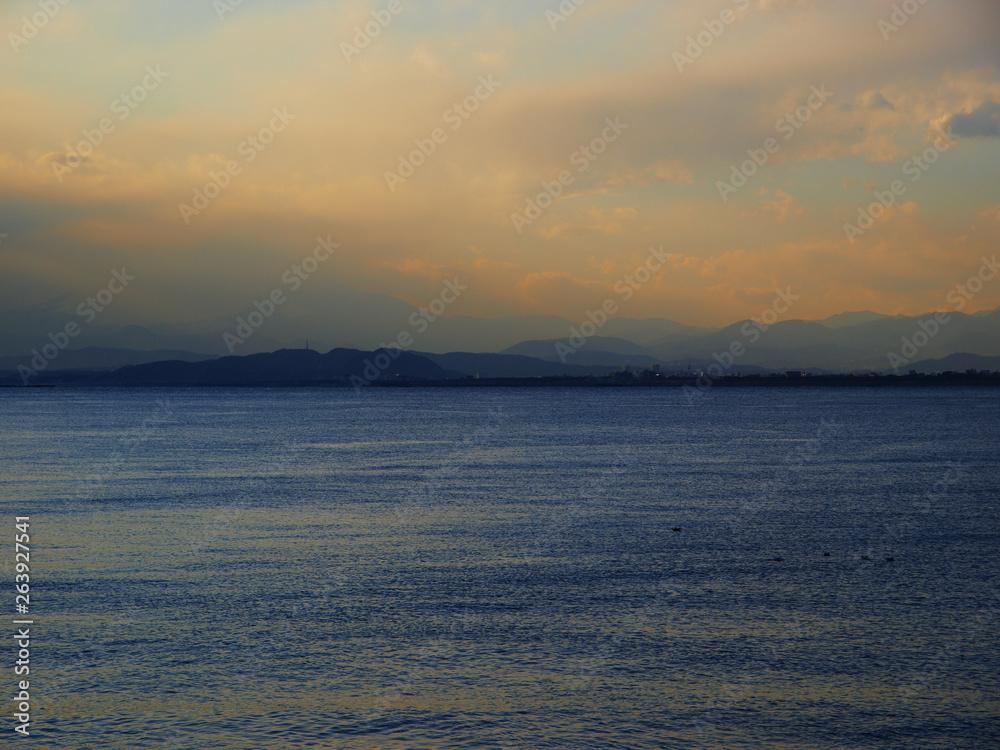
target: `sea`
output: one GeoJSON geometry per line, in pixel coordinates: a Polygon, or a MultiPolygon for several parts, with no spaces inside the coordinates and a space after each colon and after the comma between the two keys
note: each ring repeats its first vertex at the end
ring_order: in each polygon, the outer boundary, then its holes
{"type": "Polygon", "coordinates": [[[3,747],[69,748],[453,750],[635,749],[908,750],[1000,748],[1000,392],[983,388],[424,388],[0,389],[0,529],[5,616],[0,641],[3,747]],[[15,518],[29,518],[29,612],[15,613],[15,518]],[[30,619],[30,675],[16,676],[15,619],[30,619]],[[20,680],[29,681],[30,739],[16,733],[20,680]]]}

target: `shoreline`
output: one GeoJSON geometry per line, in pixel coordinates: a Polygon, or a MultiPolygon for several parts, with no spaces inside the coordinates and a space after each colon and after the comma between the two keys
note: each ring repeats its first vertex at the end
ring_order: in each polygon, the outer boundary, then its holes
{"type": "MultiPolygon", "coordinates": [[[[581,377],[475,378],[471,377],[435,380],[402,379],[373,381],[362,388],[679,388],[691,388],[701,391],[717,388],[925,388],[952,387],[1000,387],[1000,373],[979,374],[945,373],[933,375],[879,375],[725,376],[714,378],[707,376],[664,376],[646,379],[607,377],[581,377]]],[[[195,388],[356,388],[347,379],[331,380],[284,380],[249,382],[118,382],[98,376],[91,379],[70,377],[65,380],[27,385],[12,383],[0,384],[0,388],[195,388]]]]}

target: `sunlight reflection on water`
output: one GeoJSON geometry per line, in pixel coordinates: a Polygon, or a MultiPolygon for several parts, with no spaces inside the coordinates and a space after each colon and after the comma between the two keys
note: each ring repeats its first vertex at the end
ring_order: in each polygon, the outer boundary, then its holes
{"type": "Polygon", "coordinates": [[[6,459],[0,499],[7,516],[31,512],[38,640],[32,666],[33,730],[45,747],[290,748],[972,748],[997,743],[998,655],[998,402],[991,393],[955,390],[841,392],[803,389],[716,392],[692,409],[675,391],[440,390],[364,393],[317,390],[8,391],[1,394],[6,459]],[[159,409],[161,417],[140,437],[133,431],[159,409]],[[101,473],[81,497],[81,478],[101,473]]]}

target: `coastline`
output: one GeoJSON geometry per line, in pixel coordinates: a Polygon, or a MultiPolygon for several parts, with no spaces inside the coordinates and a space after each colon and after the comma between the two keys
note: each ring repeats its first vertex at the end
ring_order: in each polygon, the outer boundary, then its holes
{"type": "MultiPolygon", "coordinates": [[[[1000,373],[942,373],[929,375],[801,375],[743,376],[733,375],[714,378],[707,376],[663,376],[647,379],[607,377],[558,377],[417,379],[407,378],[375,380],[362,388],[656,388],[689,388],[701,392],[714,388],[917,388],[958,387],[1000,387],[1000,373]]],[[[0,383],[0,388],[188,388],[356,388],[348,379],[320,380],[287,379],[253,382],[117,382],[107,377],[74,377],[68,373],[69,377],[46,383],[23,385],[12,383],[0,383]]]]}

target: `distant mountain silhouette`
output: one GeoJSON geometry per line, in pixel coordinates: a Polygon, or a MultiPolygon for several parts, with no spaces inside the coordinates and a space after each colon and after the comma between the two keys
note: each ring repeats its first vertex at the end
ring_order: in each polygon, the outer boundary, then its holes
{"type": "MultiPolygon", "coordinates": [[[[174,386],[273,386],[318,385],[359,386],[374,383],[398,382],[418,384],[423,381],[457,381],[469,378],[534,380],[607,376],[621,369],[616,367],[566,365],[518,355],[464,353],[430,354],[396,351],[394,359],[390,350],[365,351],[340,348],[323,354],[310,350],[298,349],[197,361],[172,360],[125,366],[111,372],[97,372],[90,370],[45,370],[30,381],[32,385],[174,386]]],[[[968,370],[1000,371],[1000,358],[960,353],[940,359],[922,360],[900,370],[903,376],[912,369],[921,374],[948,372],[964,373],[968,370]]],[[[662,362],[660,369],[665,375],[684,375],[706,370],[720,361],[690,358],[662,362]]],[[[781,368],[763,368],[741,362],[725,369],[727,375],[765,375],[781,368]]],[[[20,377],[13,371],[0,372],[0,385],[22,385],[20,377]]],[[[808,368],[815,375],[825,374],[817,368],[808,368]]]]}
{"type": "Polygon", "coordinates": [[[991,372],[1000,371],[1000,356],[989,357],[965,353],[956,353],[940,359],[924,360],[919,361],[900,369],[904,373],[912,369],[921,374],[930,374],[938,372],[952,372],[963,373],[971,369],[978,371],[986,370],[991,372]]]}
{"type": "Polygon", "coordinates": [[[443,354],[419,353],[423,356],[447,370],[458,372],[466,376],[476,376],[496,378],[516,377],[521,378],[564,376],[605,375],[620,368],[616,366],[586,366],[574,363],[563,364],[526,356],[502,354],[456,353],[443,354]]]}
{"type": "MultiPolygon", "coordinates": [[[[193,362],[215,359],[215,355],[209,355],[177,350],[150,350],[116,349],[97,347],[88,347],[81,349],[66,349],[51,361],[46,361],[45,371],[68,370],[87,370],[106,371],[129,365],[135,365],[168,360],[177,360],[193,362]]],[[[18,366],[23,365],[30,367],[33,356],[30,354],[22,357],[0,357],[0,371],[9,370],[16,370],[18,366]]]]}
{"type": "MultiPolygon", "coordinates": [[[[662,344],[642,347],[622,339],[594,336],[567,359],[568,363],[586,365],[623,365],[644,366],[654,361],[667,369],[678,369],[679,364],[704,367],[725,359],[734,346],[744,348],[728,370],[741,372],[797,370],[840,372],[859,370],[891,370],[887,353],[900,351],[904,341],[927,329],[936,331],[919,351],[922,359],[938,358],[961,352],[982,356],[1000,356],[1000,309],[986,314],[973,316],[953,312],[945,325],[936,325],[933,314],[915,317],[877,315],[873,313],[853,313],[834,317],[833,326],[827,321],[786,320],[764,328],[751,321],[742,321],[715,331],[674,339],[662,344]]],[[[525,354],[551,360],[559,359],[554,348],[558,340],[527,340],[504,351],[525,354]]]]}
{"type": "Polygon", "coordinates": [[[269,353],[226,357],[198,363],[171,361],[124,367],[103,378],[109,383],[124,385],[248,385],[323,384],[337,383],[350,385],[352,377],[369,381],[398,379],[419,380],[459,377],[458,373],[450,372],[424,357],[408,352],[398,353],[394,360],[386,350],[371,352],[348,349],[335,349],[325,354],[305,349],[284,350],[269,353]]]}
{"type": "Polygon", "coordinates": [[[271,353],[226,357],[199,363],[169,361],[122,368],[104,377],[109,382],[126,385],[180,385],[184,384],[219,385],[327,383],[342,382],[353,385],[352,376],[366,381],[403,380],[442,380],[469,377],[523,377],[603,375],[618,368],[598,368],[552,363],[527,357],[492,354],[462,353],[436,354],[396,351],[397,357],[392,359],[392,350],[364,351],[340,348],[324,354],[307,350],[282,350],[271,353]]]}
{"type": "Polygon", "coordinates": [[[860,311],[856,312],[847,312],[835,315],[822,320],[816,321],[829,328],[839,328],[847,326],[851,326],[885,319],[893,317],[870,311],[860,311]]]}
{"type": "MultiPolygon", "coordinates": [[[[934,315],[892,316],[866,311],[842,313],[821,321],[779,320],[765,329],[750,321],[741,321],[720,329],[689,326],[665,319],[611,318],[590,331],[596,333],[562,362],[554,346],[585,326],[583,321],[543,315],[482,319],[465,316],[442,317],[428,323],[407,303],[387,296],[334,287],[325,291],[311,287],[295,296],[295,304],[283,307],[230,352],[221,334],[236,330],[238,315],[195,323],[115,326],[98,320],[82,331],[47,369],[48,374],[61,369],[105,369],[163,358],[191,360],[200,356],[242,356],[301,346],[307,337],[323,352],[334,347],[363,352],[373,350],[408,333],[414,341],[411,350],[438,354],[504,354],[535,358],[550,364],[494,360],[488,365],[463,359],[460,373],[508,372],[527,377],[553,374],[552,363],[559,364],[558,374],[574,373],[569,365],[599,372],[600,368],[641,367],[674,363],[704,367],[726,358],[726,352],[744,347],[728,371],[781,371],[789,369],[834,372],[891,369],[887,354],[900,351],[905,341],[935,325],[934,315]],[[98,352],[74,355],[91,346],[110,352],[104,362],[98,352]],[[149,352],[148,358],[125,352],[149,352]]],[[[0,356],[0,369],[8,372],[49,342],[50,332],[62,330],[73,317],[61,300],[27,309],[0,312],[0,356]]],[[[1000,309],[971,315],[951,311],[949,322],[937,329],[919,349],[919,360],[940,359],[959,352],[988,357],[1000,355],[1000,309]]]]}
{"type": "MultiPolygon", "coordinates": [[[[584,344],[569,354],[563,348],[566,364],[581,366],[619,367],[623,364],[631,364],[638,367],[655,363],[655,357],[644,347],[629,340],[615,337],[593,336],[584,340],[584,344]]],[[[532,340],[522,342],[501,352],[503,354],[525,356],[553,362],[562,362],[557,344],[569,347],[569,337],[550,340],[532,340]]]]}

